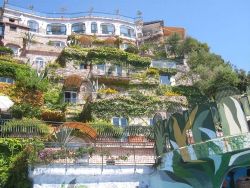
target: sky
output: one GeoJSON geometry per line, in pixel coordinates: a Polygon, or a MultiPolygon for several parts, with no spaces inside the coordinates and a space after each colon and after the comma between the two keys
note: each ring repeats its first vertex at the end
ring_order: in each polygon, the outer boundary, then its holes
{"type": "MultiPolygon", "coordinates": [[[[67,12],[74,12],[87,11],[91,8],[94,8],[94,11],[100,11],[104,12],[115,13],[115,10],[119,9],[120,14],[132,17],[136,17],[136,13],[139,9],[142,13],[144,21],[163,20],[166,26],[170,26],[185,27],[187,35],[195,38],[202,42],[205,42],[209,45],[212,52],[222,56],[225,61],[229,61],[239,69],[250,71],[250,0],[9,0],[9,3],[24,7],[34,6],[34,10],[45,12],[60,12],[61,8],[65,8],[67,12]]],[[[0,0],[1,6],[4,0],[0,0]]]]}

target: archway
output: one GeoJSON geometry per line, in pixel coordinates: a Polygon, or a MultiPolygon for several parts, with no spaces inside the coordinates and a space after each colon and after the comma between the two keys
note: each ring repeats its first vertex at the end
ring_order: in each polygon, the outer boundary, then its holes
{"type": "Polygon", "coordinates": [[[92,128],[89,124],[85,123],[77,122],[66,122],[61,126],[65,126],[71,128],[77,129],[81,132],[85,134],[90,138],[94,140],[96,139],[97,135],[97,134],[96,130],[92,128]]]}

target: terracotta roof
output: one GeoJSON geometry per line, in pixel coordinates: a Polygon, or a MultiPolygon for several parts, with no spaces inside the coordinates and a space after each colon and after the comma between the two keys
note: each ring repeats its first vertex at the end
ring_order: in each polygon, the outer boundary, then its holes
{"type": "Polygon", "coordinates": [[[169,36],[173,34],[174,33],[178,33],[181,37],[183,40],[185,37],[185,29],[180,27],[164,27],[163,30],[164,36],[169,36]]]}

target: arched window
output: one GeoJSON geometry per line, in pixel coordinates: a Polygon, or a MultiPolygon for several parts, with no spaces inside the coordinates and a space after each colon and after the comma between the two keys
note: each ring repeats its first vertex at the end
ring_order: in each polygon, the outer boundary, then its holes
{"type": "Polygon", "coordinates": [[[115,26],[112,24],[107,23],[103,23],[102,25],[101,23],[101,28],[102,34],[108,34],[112,35],[115,34],[115,26]]]}
{"type": "Polygon", "coordinates": [[[67,32],[66,25],[58,23],[52,23],[54,24],[49,24],[47,25],[47,29],[46,31],[47,35],[66,35],[66,30],[67,32]]]}
{"type": "Polygon", "coordinates": [[[123,36],[133,38],[135,37],[135,33],[133,28],[126,26],[122,25],[121,27],[120,25],[120,35],[123,36]]]}
{"type": "Polygon", "coordinates": [[[85,33],[86,30],[85,23],[74,23],[73,25],[72,23],[72,28],[71,28],[73,33],[85,33]]]}
{"type": "Polygon", "coordinates": [[[98,33],[97,23],[96,22],[92,22],[91,25],[91,33],[98,33]]]}
{"type": "Polygon", "coordinates": [[[36,63],[37,70],[39,70],[44,67],[44,59],[40,57],[37,57],[35,60],[35,65],[36,63]]]}
{"type": "Polygon", "coordinates": [[[38,22],[33,20],[29,20],[27,24],[30,30],[30,31],[35,32],[39,32],[39,26],[38,22]]]}

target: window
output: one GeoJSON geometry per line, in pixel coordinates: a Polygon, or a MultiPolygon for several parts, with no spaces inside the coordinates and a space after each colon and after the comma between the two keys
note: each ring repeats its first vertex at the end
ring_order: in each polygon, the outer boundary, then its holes
{"type": "Polygon", "coordinates": [[[14,80],[12,78],[0,77],[0,82],[8,83],[13,84],[14,82],[14,80]]]}
{"type": "Polygon", "coordinates": [[[17,26],[13,25],[10,25],[10,31],[16,31],[17,30],[17,26]]]}
{"type": "Polygon", "coordinates": [[[28,26],[30,29],[30,31],[34,32],[38,32],[39,30],[39,26],[38,22],[37,22],[33,20],[29,20],[28,22],[28,26]]]}
{"type": "Polygon", "coordinates": [[[101,24],[102,35],[103,34],[108,34],[112,35],[115,34],[115,28],[113,24],[101,24]]]}
{"type": "Polygon", "coordinates": [[[128,125],[127,119],[123,117],[119,118],[120,117],[113,117],[112,121],[113,125],[120,126],[124,128],[125,127],[128,125]]]}
{"type": "Polygon", "coordinates": [[[159,68],[159,69],[164,68],[171,68],[176,69],[176,63],[175,61],[171,61],[157,60],[152,60],[152,64],[151,62],[152,67],[159,68]]]}
{"type": "Polygon", "coordinates": [[[84,23],[75,23],[73,24],[72,25],[72,32],[75,33],[85,33],[86,28],[84,23]]]}
{"type": "Polygon", "coordinates": [[[120,122],[120,118],[114,117],[113,120],[113,125],[119,126],[120,122]]]}
{"type": "Polygon", "coordinates": [[[12,50],[14,55],[17,56],[19,55],[19,51],[20,47],[15,45],[9,44],[7,44],[6,47],[8,47],[12,50]]]}
{"type": "Polygon", "coordinates": [[[98,32],[97,23],[96,22],[92,22],[91,25],[91,33],[97,33],[98,32]]]}
{"type": "Polygon", "coordinates": [[[9,18],[9,22],[15,22],[15,19],[9,18]]]}
{"type": "Polygon", "coordinates": [[[154,125],[153,118],[150,118],[149,121],[149,125],[152,126],[154,125]]]}
{"type": "Polygon", "coordinates": [[[127,119],[125,118],[120,118],[120,123],[121,127],[126,127],[127,125],[127,119]]]}
{"type": "Polygon", "coordinates": [[[160,84],[166,85],[170,85],[171,84],[170,81],[170,77],[167,75],[160,75],[160,84]]]}
{"type": "Polygon", "coordinates": [[[38,56],[35,60],[35,62],[37,70],[39,70],[44,67],[44,62],[43,58],[39,57],[38,56]]]}
{"type": "Polygon", "coordinates": [[[104,74],[105,72],[105,64],[97,64],[97,70],[101,71],[100,72],[100,74],[104,74]]]}
{"type": "Polygon", "coordinates": [[[65,47],[65,42],[59,41],[49,41],[48,45],[54,46],[57,47],[65,47]]]}
{"type": "Polygon", "coordinates": [[[122,67],[118,65],[116,65],[116,75],[118,76],[122,76],[122,67]]]}
{"type": "Polygon", "coordinates": [[[0,36],[4,36],[4,25],[2,24],[0,24],[0,36]]]}
{"type": "Polygon", "coordinates": [[[73,91],[65,91],[64,94],[64,102],[69,103],[76,103],[77,101],[77,92],[73,91]]]}
{"type": "Polygon", "coordinates": [[[80,69],[87,69],[87,64],[81,63],[80,65],[80,69]]]}
{"type": "Polygon", "coordinates": [[[120,48],[124,50],[126,50],[128,48],[129,44],[125,43],[121,43],[123,44],[120,44],[120,48]]]}
{"type": "Polygon", "coordinates": [[[48,24],[47,27],[46,33],[49,35],[66,35],[66,26],[63,24],[56,23],[54,24],[48,24]]]}
{"type": "Polygon", "coordinates": [[[135,33],[133,28],[126,26],[120,26],[120,35],[122,36],[131,37],[129,38],[134,38],[135,37],[135,33]]]}

